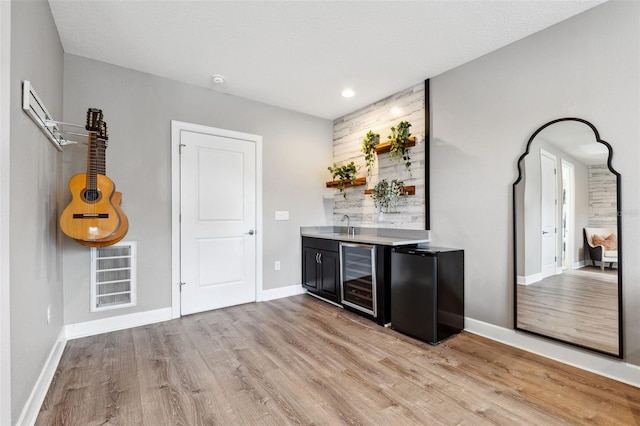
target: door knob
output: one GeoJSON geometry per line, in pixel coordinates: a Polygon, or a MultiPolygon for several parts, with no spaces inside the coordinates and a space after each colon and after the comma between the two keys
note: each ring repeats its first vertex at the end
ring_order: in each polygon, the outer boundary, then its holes
{"type": "Polygon", "coordinates": [[[255,231],[253,230],[249,230],[249,231],[244,234],[253,235],[255,234],[255,231]]]}

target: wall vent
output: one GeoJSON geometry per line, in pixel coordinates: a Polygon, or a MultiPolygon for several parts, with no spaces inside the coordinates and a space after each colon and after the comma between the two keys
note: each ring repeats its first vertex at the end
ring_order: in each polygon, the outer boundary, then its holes
{"type": "Polygon", "coordinates": [[[136,306],[136,242],[121,242],[113,245],[99,248],[95,247],[91,248],[91,312],[136,306]]]}

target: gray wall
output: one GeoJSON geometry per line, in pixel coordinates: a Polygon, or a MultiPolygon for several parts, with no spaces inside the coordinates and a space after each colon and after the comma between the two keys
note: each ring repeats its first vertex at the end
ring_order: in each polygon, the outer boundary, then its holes
{"type": "Polygon", "coordinates": [[[60,189],[62,156],[22,110],[22,80],[29,80],[53,116],[62,118],[63,52],[47,1],[12,2],[11,89],[10,225],[11,339],[12,378],[12,418],[16,421],[63,327],[63,301],[61,239],[57,224],[60,189]],[[51,323],[47,325],[46,312],[50,304],[52,314],[51,323]]]}
{"type": "Polygon", "coordinates": [[[613,145],[613,167],[622,175],[622,243],[625,358],[630,363],[640,366],[640,264],[634,260],[640,258],[640,246],[636,243],[640,238],[640,170],[637,166],[640,156],[640,130],[638,119],[640,113],[640,4],[636,2],[608,2],[560,24],[431,79],[432,138],[431,153],[431,226],[433,239],[441,245],[465,248],[466,315],[471,318],[507,328],[513,327],[513,309],[512,184],[517,176],[517,161],[533,131],[552,119],[568,116],[585,118],[596,126],[602,138],[613,145]]]}
{"type": "Polygon", "coordinates": [[[10,199],[9,173],[10,167],[10,112],[11,108],[10,95],[11,90],[10,69],[11,33],[11,2],[0,2],[0,424],[11,424],[11,407],[10,316],[10,262],[10,245],[9,241],[10,229],[9,213],[10,199]]]}
{"type": "MultiPolygon", "coordinates": [[[[130,228],[125,240],[138,242],[138,303],[136,307],[90,314],[90,260],[89,249],[64,238],[65,324],[72,324],[112,316],[163,308],[171,306],[171,175],[170,120],[177,120],[254,134],[263,135],[263,224],[264,258],[263,277],[265,290],[301,283],[300,226],[326,224],[323,198],[326,167],[332,159],[332,125],[329,121],[130,70],[71,55],[65,55],[64,94],[64,121],[84,124],[87,107],[102,108],[109,128],[110,137],[107,155],[107,172],[123,196],[122,207],[129,219],[130,228]],[[276,223],[274,215],[275,210],[289,210],[290,221],[276,223]],[[281,261],[281,271],[274,271],[275,260],[281,261]]],[[[85,170],[86,146],[64,148],[64,181],[85,170]]]]}

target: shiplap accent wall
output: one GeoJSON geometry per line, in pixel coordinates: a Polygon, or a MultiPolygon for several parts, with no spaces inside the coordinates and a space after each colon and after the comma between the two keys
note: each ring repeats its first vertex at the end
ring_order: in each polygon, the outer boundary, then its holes
{"type": "Polygon", "coordinates": [[[596,165],[592,166],[588,166],[589,192],[589,226],[596,227],[615,227],[617,224],[616,176],[609,171],[607,165],[596,165]]]}
{"type": "MultiPolygon", "coordinates": [[[[357,166],[361,166],[357,177],[367,177],[367,186],[345,188],[346,199],[337,189],[334,194],[333,225],[346,225],[345,214],[350,217],[350,224],[355,226],[409,229],[425,229],[425,120],[424,83],[420,83],[352,113],[334,120],[333,127],[333,155],[334,163],[341,165],[354,161],[357,166]],[[402,121],[411,122],[410,134],[416,137],[416,146],[411,148],[411,177],[406,170],[403,161],[390,160],[389,153],[378,155],[370,175],[368,175],[362,150],[362,140],[370,129],[380,134],[383,143],[391,133],[390,128],[402,121]],[[365,189],[374,187],[378,180],[385,179],[403,179],[406,186],[416,185],[416,195],[406,197],[398,203],[397,213],[379,213],[375,207],[371,196],[363,194],[365,189]]],[[[331,175],[327,171],[327,180],[331,180],[331,175]]]]}

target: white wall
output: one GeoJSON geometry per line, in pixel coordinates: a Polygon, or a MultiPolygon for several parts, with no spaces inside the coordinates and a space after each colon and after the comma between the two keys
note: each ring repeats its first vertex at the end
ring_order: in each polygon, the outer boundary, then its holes
{"type": "Polygon", "coordinates": [[[11,30],[11,2],[2,1],[0,5],[0,424],[11,424],[11,396],[10,323],[10,280],[9,273],[10,265],[9,261],[10,255],[9,233],[10,227],[9,215],[10,195],[9,176],[10,166],[10,72],[11,30]]]}
{"type": "Polygon", "coordinates": [[[613,167],[622,174],[622,241],[625,359],[632,364],[640,365],[640,263],[634,260],[640,258],[640,194],[640,170],[637,166],[640,156],[640,27],[640,4],[636,2],[608,2],[546,30],[431,79],[432,138],[431,149],[431,220],[432,238],[440,245],[465,248],[465,305],[467,317],[505,328],[513,328],[513,267],[512,184],[517,176],[517,161],[533,131],[552,119],[569,116],[584,118],[595,125],[601,137],[613,146],[613,167]]]}
{"type": "MultiPolygon", "coordinates": [[[[89,313],[89,250],[65,237],[64,249],[65,324],[73,324],[108,317],[171,307],[171,181],[170,120],[176,120],[254,134],[263,136],[263,222],[264,260],[263,277],[265,290],[301,284],[301,255],[299,227],[326,223],[323,199],[326,164],[331,161],[332,139],[332,121],[317,118],[209,90],[71,55],[65,55],[64,96],[64,121],[83,124],[88,106],[103,109],[110,133],[109,147],[107,153],[107,172],[123,195],[122,207],[131,224],[125,240],[138,241],[138,306],[99,313],[89,313]],[[290,211],[290,221],[276,222],[273,215],[276,210],[290,211]],[[281,271],[274,271],[275,260],[281,261],[281,271]]],[[[65,147],[64,158],[64,181],[85,170],[86,146],[65,147]]]]}
{"type": "Polygon", "coordinates": [[[63,328],[62,251],[57,223],[59,207],[62,156],[22,110],[22,80],[30,80],[53,117],[62,117],[63,52],[47,1],[11,2],[11,67],[10,106],[11,110],[10,149],[10,226],[11,344],[11,399],[13,423],[18,418],[63,328]],[[47,323],[47,306],[51,306],[51,323],[47,323]]]}
{"type": "Polygon", "coordinates": [[[556,157],[557,180],[556,185],[558,203],[556,222],[558,230],[556,247],[557,255],[557,266],[562,267],[562,237],[561,239],[562,207],[560,202],[562,195],[561,161],[566,160],[573,165],[575,181],[574,194],[573,259],[573,263],[583,260],[583,228],[588,225],[586,218],[588,214],[588,191],[589,193],[587,166],[566,152],[560,149],[555,144],[550,144],[536,138],[530,145],[529,153],[523,160],[523,177],[518,186],[519,191],[524,186],[525,206],[517,209],[525,229],[519,231],[517,236],[518,250],[523,250],[524,259],[519,258],[517,274],[518,278],[538,275],[542,272],[541,255],[541,182],[541,155],[540,150],[542,149],[556,157]]]}

